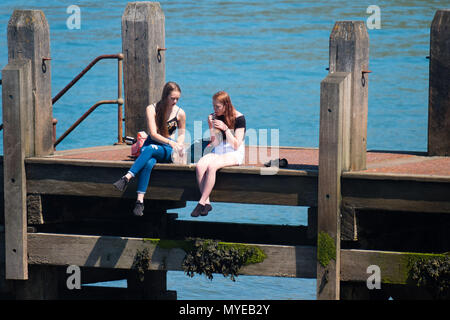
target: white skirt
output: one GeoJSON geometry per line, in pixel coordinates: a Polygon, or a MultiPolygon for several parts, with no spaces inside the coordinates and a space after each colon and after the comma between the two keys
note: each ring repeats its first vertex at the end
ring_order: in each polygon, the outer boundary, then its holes
{"type": "Polygon", "coordinates": [[[229,143],[225,142],[225,144],[222,140],[213,150],[212,153],[219,154],[217,155],[228,154],[232,154],[235,158],[238,164],[238,165],[242,165],[244,163],[245,155],[245,145],[243,141],[237,150],[235,150],[229,143]]]}

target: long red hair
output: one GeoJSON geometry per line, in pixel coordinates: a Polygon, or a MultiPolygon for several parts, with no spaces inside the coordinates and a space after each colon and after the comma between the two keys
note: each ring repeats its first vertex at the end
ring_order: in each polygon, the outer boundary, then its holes
{"type": "Polygon", "coordinates": [[[224,111],[224,123],[230,128],[234,128],[235,124],[236,115],[236,111],[231,101],[231,99],[227,92],[223,91],[218,91],[220,92],[215,93],[213,97],[213,101],[215,100],[219,102],[224,105],[225,110],[224,111]]]}

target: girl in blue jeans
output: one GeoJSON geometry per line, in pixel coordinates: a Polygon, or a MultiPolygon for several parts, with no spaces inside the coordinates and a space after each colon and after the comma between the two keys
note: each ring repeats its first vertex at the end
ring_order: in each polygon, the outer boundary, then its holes
{"type": "Polygon", "coordinates": [[[147,106],[146,111],[147,120],[149,131],[149,135],[142,147],[140,155],[127,173],[113,184],[120,192],[125,190],[130,180],[140,172],[137,191],[137,200],[133,212],[135,216],[143,216],[144,206],[143,201],[146,190],[148,186],[152,169],[157,162],[162,163],[171,162],[171,157],[173,150],[179,151],[184,149],[185,128],[186,118],[185,112],[181,108],[176,106],[181,94],[180,87],[174,82],[167,82],[163,89],[161,100],[158,103],[147,106]],[[175,133],[178,128],[178,136],[175,141],[175,133]]]}

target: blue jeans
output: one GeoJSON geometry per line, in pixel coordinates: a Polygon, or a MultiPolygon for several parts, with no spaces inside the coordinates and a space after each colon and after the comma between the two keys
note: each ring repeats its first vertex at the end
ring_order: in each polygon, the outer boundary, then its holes
{"type": "Polygon", "coordinates": [[[134,177],[140,172],[137,191],[139,193],[145,193],[148,186],[151,173],[154,166],[157,162],[164,163],[171,162],[172,147],[168,144],[162,144],[153,140],[149,136],[144,143],[141,149],[141,153],[132,166],[129,171],[134,177]]]}

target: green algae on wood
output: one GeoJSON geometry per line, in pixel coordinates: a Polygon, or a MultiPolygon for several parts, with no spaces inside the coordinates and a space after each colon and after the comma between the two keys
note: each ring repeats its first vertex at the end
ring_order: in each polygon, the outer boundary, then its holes
{"type": "Polygon", "coordinates": [[[176,240],[160,239],[144,238],[143,241],[145,242],[149,242],[154,245],[162,249],[169,249],[167,250],[178,248],[184,250],[185,252],[189,252],[193,248],[192,243],[192,241],[186,240],[176,240]]]}
{"type": "Polygon", "coordinates": [[[209,279],[213,278],[213,273],[222,273],[225,277],[229,276],[234,281],[241,267],[257,263],[262,263],[267,256],[261,248],[253,245],[237,243],[221,242],[215,240],[207,239],[168,240],[162,239],[158,239],[144,238],[143,241],[150,243],[158,248],[170,250],[177,248],[181,249],[187,253],[182,264],[183,270],[192,278],[195,273],[200,274],[205,274],[209,279]]]}
{"type": "Polygon", "coordinates": [[[317,246],[317,259],[319,262],[323,267],[327,267],[330,261],[332,260],[336,260],[336,248],[334,240],[328,233],[324,232],[320,232],[318,235],[317,246]]]}
{"type": "Polygon", "coordinates": [[[137,250],[133,261],[132,268],[132,269],[136,269],[138,273],[139,280],[142,281],[144,280],[145,271],[149,270],[151,260],[148,248],[144,248],[143,250],[137,250]]]}
{"type": "Polygon", "coordinates": [[[263,250],[255,246],[250,245],[246,244],[234,243],[219,242],[217,247],[223,250],[227,250],[234,249],[238,251],[241,256],[246,257],[244,262],[244,266],[263,262],[267,256],[266,255],[263,250]]]}
{"type": "Polygon", "coordinates": [[[409,279],[413,281],[418,287],[423,287],[432,295],[433,299],[444,299],[446,300],[450,298],[450,257],[447,255],[427,255],[423,256],[415,256],[409,260],[409,279]]]}
{"type": "Polygon", "coordinates": [[[219,242],[214,240],[193,239],[193,250],[187,253],[182,265],[183,269],[188,276],[192,277],[196,274],[205,274],[211,281],[213,278],[213,273],[220,273],[225,277],[229,276],[232,281],[235,281],[241,267],[246,265],[263,262],[266,256],[263,250],[255,246],[243,244],[219,242]]]}

